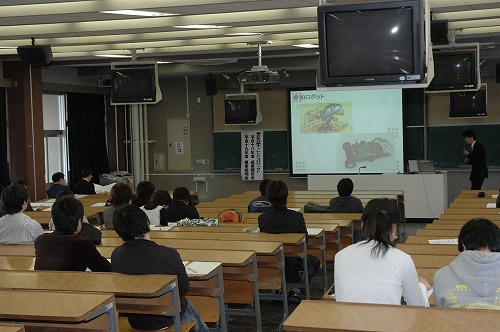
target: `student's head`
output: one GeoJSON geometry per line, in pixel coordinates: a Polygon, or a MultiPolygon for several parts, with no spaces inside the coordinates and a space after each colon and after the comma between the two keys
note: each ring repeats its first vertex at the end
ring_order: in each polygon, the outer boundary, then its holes
{"type": "Polygon", "coordinates": [[[74,196],[74,192],[70,189],[68,188],[66,188],[62,190],[56,195],[56,199],[58,199],[64,196],[74,196]]]}
{"type": "Polygon", "coordinates": [[[54,183],[58,183],[62,180],[60,179],[64,180],[64,174],[60,172],[57,172],[52,175],[52,180],[54,183]]]}
{"type": "Polygon", "coordinates": [[[488,219],[476,218],[469,221],[462,227],[458,237],[458,248],[460,252],[467,250],[489,250],[493,252],[500,252],[500,227],[488,219]]]}
{"type": "Polygon", "coordinates": [[[472,130],[467,130],[463,132],[463,137],[466,142],[467,142],[467,140],[475,141],[476,139],[475,132],[472,130]]]}
{"type": "Polygon", "coordinates": [[[82,169],[81,174],[82,178],[86,178],[94,176],[93,175],[93,171],[89,169],[82,169]]]}
{"type": "Polygon", "coordinates": [[[145,200],[150,201],[155,191],[155,187],[152,181],[142,181],[137,185],[136,192],[137,198],[145,200]]]}
{"type": "Polygon", "coordinates": [[[79,200],[72,196],[67,195],[55,200],[53,204],[51,210],[51,214],[52,218],[56,231],[73,232],[73,233],[78,231],[79,223],[82,219],[84,214],[84,209],[83,205],[79,200]]]}
{"type": "Polygon", "coordinates": [[[343,178],[338,182],[337,187],[337,189],[339,196],[346,197],[351,195],[353,191],[354,187],[354,185],[351,179],[349,178],[343,178]]]}
{"type": "Polygon", "coordinates": [[[262,196],[266,196],[266,191],[268,184],[272,181],[269,179],[265,179],[261,181],[259,185],[259,189],[262,196]]]}
{"type": "Polygon", "coordinates": [[[121,182],[112,186],[111,190],[110,191],[111,199],[112,197],[113,206],[118,207],[120,207],[129,204],[132,199],[133,195],[132,189],[128,184],[121,182]]]}
{"type": "Polygon", "coordinates": [[[18,184],[23,186],[27,188],[28,183],[27,182],[24,178],[18,178],[14,180],[10,183],[13,184],[18,184]]]}
{"type": "Polygon", "coordinates": [[[172,199],[168,191],[164,190],[156,190],[156,191],[153,196],[153,203],[158,206],[167,206],[171,205],[172,199]]]}
{"type": "Polygon", "coordinates": [[[148,217],[142,209],[135,205],[127,205],[115,211],[113,215],[113,225],[114,229],[121,238],[125,241],[144,238],[145,235],[150,232],[149,221],[148,217]]]}
{"type": "Polygon", "coordinates": [[[179,187],[175,189],[173,193],[173,201],[176,202],[183,202],[186,204],[189,202],[190,198],[190,194],[189,190],[185,187],[179,187]]]}
{"type": "Polygon", "coordinates": [[[370,241],[373,240],[377,242],[376,246],[372,250],[372,254],[375,258],[381,254],[383,256],[390,246],[393,246],[395,241],[399,223],[400,221],[400,212],[396,201],[385,198],[379,198],[370,200],[366,206],[362,215],[362,240],[370,241]]]}
{"type": "Polygon", "coordinates": [[[288,191],[287,185],[281,180],[275,180],[277,181],[272,181],[267,185],[266,195],[273,208],[285,207],[287,203],[288,191]]]}
{"type": "Polygon", "coordinates": [[[17,213],[23,210],[23,206],[28,202],[29,197],[27,188],[24,186],[19,184],[13,183],[2,191],[1,198],[3,206],[3,209],[6,214],[12,214],[17,213]]]}

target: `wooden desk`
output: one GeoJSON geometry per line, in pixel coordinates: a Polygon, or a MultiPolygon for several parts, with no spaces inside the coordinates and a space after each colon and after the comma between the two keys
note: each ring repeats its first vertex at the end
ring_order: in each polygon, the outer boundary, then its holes
{"type": "Polygon", "coordinates": [[[0,332],[24,332],[25,330],[23,325],[21,324],[14,324],[4,323],[0,323],[0,332]]]}
{"type": "MultiPolygon", "coordinates": [[[[406,239],[405,243],[408,244],[426,244],[430,245],[428,240],[443,239],[455,239],[458,237],[456,236],[410,236],[406,239]]],[[[456,245],[449,245],[456,248],[458,246],[456,245]]]]}
{"type": "Polygon", "coordinates": [[[451,237],[458,238],[459,232],[460,234],[460,229],[420,229],[416,231],[416,236],[437,237],[451,237]]]}
{"type": "Polygon", "coordinates": [[[61,271],[0,271],[0,289],[7,289],[58,292],[62,291],[83,292],[96,294],[111,293],[115,295],[117,309],[119,313],[128,314],[132,313],[157,314],[172,316],[176,326],[180,329],[180,303],[176,276],[164,275],[129,275],[109,272],[93,273],[61,271]]]}
{"type": "Polygon", "coordinates": [[[31,327],[46,328],[46,330],[71,331],[80,331],[89,329],[105,331],[118,331],[117,318],[114,301],[114,296],[111,294],[100,294],[65,292],[37,291],[35,296],[34,291],[6,290],[0,290],[0,320],[6,321],[17,321],[21,323],[26,327],[31,327]]]}
{"type": "Polygon", "coordinates": [[[444,221],[453,220],[454,223],[461,222],[459,223],[464,224],[468,221],[474,218],[478,218],[480,217],[488,219],[498,224],[500,220],[500,214],[497,215],[493,214],[483,215],[483,214],[475,216],[474,215],[464,214],[441,214],[438,220],[440,221],[444,221]]]}
{"type": "Polygon", "coordinates": [[[447,255],[455,257],[459,254],[457,246],[451,245],[446,245],[438,244],[440,245],[422,244],[418,244],[398,243],[396,247],[401,250],[408,254],[413,255],[447,255]]]}
{"type": "Polygon", "coordinates": [[[500,316],[497,311],[483,310],[436,308],[430,308],[352,303],[341,303],[333,301],[311,301],[303,300],[285,322],[283,327],[287,331],[399,331],[403,332],[454,331],[465,331],[472,327],[477,331],[495,331],[500,325],[500,316]]]}

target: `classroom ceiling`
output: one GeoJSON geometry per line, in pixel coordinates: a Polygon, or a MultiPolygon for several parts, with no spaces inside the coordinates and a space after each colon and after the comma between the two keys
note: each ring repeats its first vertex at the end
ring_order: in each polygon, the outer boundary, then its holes
{"type": "MultiPolygon", "coordinates": [[[[316,68],[318,48],[307,48],[296,46],[306,44],[317,45],[317,33],[316,10],[319,0],[85,0],[1,0],[0,5],[0,60],[18,60],[16,46],[31,44],[31,36],[39,45],[50,44],[54,57],[52,65],[67,65],[83,67],[102,66],[118,61],[130,61],[126,58],[113,58],[109,56],[130,56],[134,49],[138,60],[169,62],[172,72],[195,70],[203,67],[210,71],[238,71],[258,63],[256,42],[262,42],[262,63],[275,70],[289,69],[296,70],[316,68]],[[117,10],[138,10],[162,13],[159,16],[149,17],[108,13],[117,10]],[[206,29],[187,27],[189,25],[207,25],[213,27],[206,29]]],[[[449,28],[458,43],[480,42],[481,46],[481,59],[492,62],[500,62],[500,0],[430,0],[433,19],[448,19],[449,28]]],[[[334,3],[359,2],[355,0],[335,0],[334,3]]]]}

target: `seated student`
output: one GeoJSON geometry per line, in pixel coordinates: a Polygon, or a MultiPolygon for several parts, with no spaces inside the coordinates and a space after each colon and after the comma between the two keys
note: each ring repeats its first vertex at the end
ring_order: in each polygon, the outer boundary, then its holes
{"type": "Polygon", "coordinates": [[[56,198],[59,193],[60,192],[66,189],[69,189],[69,187],[65,185],[64,174],[60,172],[55,172],[52,176],[53,185],[46,191],[48,199],[49,198],[56,198]]]}
{"type": "Polygon", "coordinates": [[[179,187],[174,190],[172,204],[166,209],[162,209],[160,212],[160,225],[168,225],[169,222],[176,222],[185,218],[194,219],[199,219],[200,217],[196,207],[188,205],[190,197],[190,193],[188,189],[184,187],[179,187]]]}
{"type": "Polygon", "coordinates": [[[330,211],[333,213],[363,213],[363,207],[362,202],[358,198],[351,195],[353,191],[354,185],[350,178],[342,178],[337,185],[337,189],[339,196],[331,199],[329,204],[330,206],[330,211]]]}
{"type": "Polygon", "coordinates": [[[267,211],[271,209],[271,204],[268,199],[266,195],[266,191],[267,185],[272,181],[269,179],[265,179],[260,182],[259,187],[259,188],[261,195],[251,200],[248,205],[248,212],[263,212],[267,211]]]}
{"type": "MultiPolygon", "coordinates": [[[[302,213],[295,211],[286,208],[288,193],[288,189],[285,183],[281,180],[272,181],[267,185],[266,195],[272,205],[272,209],[262,214],[258,217],[258,224],[261,232],[274,234],[287,233],[303,233],[307,235],[307,230],[304,218],[302,213]]],[[[299,272],[303,267],[303,263],[302,259],[293,257],[285,257],[285,274],[287,283],[296,283],[301,282],[299,272]]],[[[308,274],[309,280],[318,271],[320,263],[316,257],[308,255],[307,260],[308,274]]],[[[290,294],[297,296],[298,294],[290,294]]]]}
{"type": "Polygon", "coordinates": [[[485,309],[500,310],[500,228],[488,219],[472,219],[462,227],[458,237],[458,246],[460,253],[449,265],[440,269],[435,273],[433,284],[437,307],[446,307],[470,309],[485,309]]]}
{"type": "Polygon", "coordinates": [[[113,213],[118,209],[126,205],[131,204],[133,195],[132,188],[126,183],[121,182],[112,186],[110,193],[111,198],[112,202],[112,206],[109,207],[103,211],[104,228],[109,229],[113,229],[113,213]]]}
{"type": "Polygon", "coordinates": [[[431,288],[426,279],[420,278],[421,286],[414,263],[409,255],[394,247],[400,218],[399,208],[394,200],[386,199],[373,199],[367,205],[362,216],[362,236],[361,241],[348,246],[337,253],[335,257],[334,268],[334,278],[336,301],[341,302],[354,302],[388,304],[399,305],[403,299],[407,305],[424,306],[428,303],[421,287],[431,288]]]}
{"type": "Polygon", "coordinates": [[[158,226],[160,225],[160,214],[161,210],[167,208],[171,203],[171,197],[167,190],[158,190],[152,195],[151,202],[145,205],[141,206],[141,208],[147,215],[151,225],[158,226]]]}
{"type": "MultiPolygon", "coordinates": [[[[175,249],[160,245],[150,240],[150,232],[149,221],[145,213],[138,207],[134,205],[128,205],[118,210],[114,215],[113,219],[114,229],[126,243],[114,249],[111,256],[111,263],[114,272],[129,274],[159,274],[176,275],[177,277],[181,308],[181,322],[185,323],[193,321],[197,324],[190,331],[199,332],[206,332],[208,328],[191,302],[185,296],[189,289],[189,279],[180,255],[175,249]]],[[[172,318],[167,316],[131,314],[128,318],[130,324],[133,328],[141,330],[155,330],[165,328],[173,324],[172,318]]]]}
{"type": "Polygon", "coordinates": [[[153,195],[155,192],[155,187],[152,181],[140,181],[136,188],[136,197],[132,199],[132,204],[137,206],[140,207],[150,203],[153,195]]]}
{"type": "Polygon", "coordinates": [[[39,223],[23,213],[26,209],[28,204],[28,191],[24,186],[17,184],[13,184],[2,190],[1,199],[5,215],[0,218],[0,244],[25,244],[34,243],[37,237],[38,237],[44,233],[43,229],[39,223]]]}
{"type": "MultiPolygon", "coordinates": [[[[28,188],[28,184],[26,180],[22,178],[17,178],[10,183],[13,184],[18,184],[24,186],[27,190],[28,188]]],[[[29,196],[28,197],[27,206],[25,210],[26,211],[34,211],[34,209],[32,208],[29,196]]]]}
{"type": "Polygon", "coordinates": [[[75,194],[81,194],[85,195],[90,194],[96,194],[94,184],[90,181],[93,177],[93,171],[89,169],[83,169],[81,172],[82,179],[74,185],[74,190],[73,190],[75,194]]]}
{"type": "Polygon", "coordinates": [[[82,219],[84,211],[83,205],[79,200],[72,196],[63,196],[54,202],[51,209],[51,214],[56,229],[54,232],[44,234],[38,237],[35,242],[35,270],[85,271],[88,267],[91,271],[105,272],[111,271],[111,265],[108,260],[101,255],[91,240],[78,234],[82,227],[82,219]]]}
{"type": "MultiPolygon", "coordinates": [[[[102,232],[95,227],[89,224],[87,217],[83,214],[82,221],[82,227],[79,234],[92,240],[95,245],[101,244],[102,238],[102,232]]],[[[74,196],[74,194],[69,188],[69,187],[59,192],[56,198],[58,199],[65,196],[74,196]]],[[[55,226],[52,217],[49,222],[49,230],[55,230],[55,226]]]]}

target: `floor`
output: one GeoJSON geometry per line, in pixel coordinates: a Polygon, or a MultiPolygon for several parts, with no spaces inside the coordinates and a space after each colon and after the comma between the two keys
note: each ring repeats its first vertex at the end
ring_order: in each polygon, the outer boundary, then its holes
{"type": "MultiPolygon", "coordinates": [[[[263,332],[280,331],[280,324],[283,318],[283,307],[281,302],[273,301],[261,301],[262,324],[263,332]]],[[[228,318],[228,332],[237,332],[256,331],[255,324],[255,318],[251,317],[237,317],[233,316],[228,318]]],[[[320,272],[313,277],[310,283],[310,291],[311,299],[322,299],[323,295],[323,282],[320,272]]],[[[426,223],[408,223],[406,226],[406,232],[407,236],[415,234],[417,230],[425,227],[426,223]]],[[[333,265],[328,265],[327,270],[328,284],[333,283],[333,265]]],[[[296,303],[289,303],[289,310],[291,314],[297,305],[296,303]]]]}

